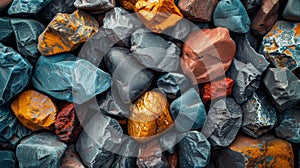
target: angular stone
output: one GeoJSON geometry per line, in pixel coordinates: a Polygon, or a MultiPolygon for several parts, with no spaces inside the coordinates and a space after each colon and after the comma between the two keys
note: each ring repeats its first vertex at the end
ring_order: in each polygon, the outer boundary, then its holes
{"type": "Polygon", "coordinates": [[[259,7],[260,7],[261,3],[262,0],[241,0],[241,2],[242,2],[250,17],[254,14],[259,7]]]}
{"type": "Polygon", "coordinates": [[[65,152],[61,160],[61,162],[59,168],[85,168],[85,167],[81,161],[81,160],[78,154],[75,149],[75,145],[70,145],[65,152]]]}
{"type": "Polygon", "coordinates": [[[61,13],[57,14],[49,24],[42,34],[40,34],[38,41],[38,49],[41,53],[43,55],[47,56],[65,52],[71,51],[75,49],[82,43],[86,41],[90,37],[98,31],[99,25],[97,21],[93,16],[82,11],[77,10],[71,14],[63,14],[61,13]]]}
{"type": "Polygon", "coordinates": [[[48,129],[51,130],[53,129],[53,125],[55,121],[57,112],[58,111],[56,106],[49,97],[33,90],[29,90],[22,92],[15,101],[11,104],[11,108],[14,113],[23,125],[32,130],[48,129]]]}
{"type": "Polygon", "coordinates": [[[170,109],[176,128],[179,132],[185,132],[190,130],[191,129],[198,129],[202,127],[203,126],[206,119],[206,113],[204,105],[201,100],[199,95],[195,89],[193,88],[192,88],[188,90],[178,98],[173,101],[170,106],[170,109]]]}
{"type": "Polygon", "coordinates": [[[13,168],[17,167],[18,163],[16,162],[18,162],[15,155],[13,151],[1,150],[0,153],[0,163],[1,167],[9,168],[13,168]]]}
{"type": "Polygon", "coordinates": [[[270,68],[267,72],[263,80],[265,87],[266,85],[266,90],[272,99],[276,107],[279,111],[283,111],[287,109],[292,107],[300,102],[300,80],[287,68],[278,69],[276,68],[270,68]]]}
{"type": "Polygon", "coordinates": [[[282,17],[288,20],[295,21],[299,22],[300,20],[300,1],[298,0],[288,0],[288,1],[285,7],[283,12],[282,17]]]}
{"type": "Polygon", "coordinates": [[[87,61],[82,59],[76,59],[75,55],[69,54],[59,54],[52,57],[41,56],[36,64],[35,71],[32,78],[32,82],[34,87],[39,90],[50,95],[55,98],[61,100],[65,100],[69,102],[73,102],[79,104],[81,104],[87,101],[93,97],[103,92],[108,89],[111,85],[111,78],[109,74],[96,67],[87,61]]]}
{"type": "Polygon", "coordinates": [[[265,56],[268,60],[272,62],[272,64],[278,68],[281,68],[286,67],[292,70],[296,70],[295,69],[300,67],[300,49],[299,51],[300,45],[300,23],[291,22],[283,21],[277,21],[275,25],[272,28],[263,38],[263,40],[261,46],[261,51],[265,56]]]}
{"type": "Polygon", "coordinates": [[[172,126],[173,122],[171,115],[169,111],[169,105],[164,95],[158,92],[149,91],[145,93],[135,102],[130,106],[131,115],[128,121],[128,134],[135,139],[141,141],[150,139],[150,137],[163,132],[171,126],[172,126]]]}
{"type": "Polygon", "coordinates": [[[232,88],[234,84],[234,81],[230,78],[223,78],[223,79],[215,81],[209,82],[211,83],[206,83],[203,88],[202,93],[203,91],[202,98],[203,102],[206,103],[211,101],[217,99],[228,96],[229,95],[232,93],[232,88]]]}
{"type": "Polygon", "coordinates": [[[242,104],[243,113],[244,117],[243,115],[242,131],[251,136],[256,138],[267,132],[268,132],[274,127],[277,122],[276,110],[274,106],[270,103],[270,101],[265,94],[261,90],[257,90],[257,91],[253,93],[253,95],[249,97],[247,101],[242,104]]]}
{"type": "MultiPolygon", "coordinates": [[[[14,41],[14,33],[13,29],[11,25],[10,18],[5,17],[1,17],[0,20],[0,43],[12,45],[13,43],[15,46],[14,41]]],[[[2,2],[1,0],[0,4],[2,2]]]]}
{"type": "Polygon", "coordinates": [[[236,46],[234,42],[230,37],[228,29],[219,27],[220,28],[198,30],[191,33],[186,40],[182,50],[182,55],[181,66],[185,74],[192,80],[194,84],[198,83],[203,83],[208,82],[217,78],[224,75],[229,68],[234,57],[236,49],[236,46]]]}
{"type": "Polygon", "coordinates": [[[31,64],[18,53],[13,49],[5,46],[0,43],[0,73],[1,71],[0,80],[0,105],[2,105],[7,102],[12,98],[23,90],[29,82],[31,75],[32,72],[32,68],[31,64]]]}
{"type": "Polygon", "coordinates": [[[179,158],[179,167],[204,167],[209,164],[211,151],[211,146],[207,139],[200,132],[196,131],[190,131],[184,134],[184,138],[179,142],[178,147],[178,151],[180,151],[179,158]]]}
{"type": "Polygon", "coordinates": [[[136,4],[138,0],[119,0],[119,1],[121,5],[124,9],[132,11],[130,10],[134,10],[135,6],[135,4],[136,4]]]}
{"type": "Polygon", "coordinates": [[[208,0],[202,1],[200,2],[195,0],[191,1],[187,0],[179,0],[178,5],[178,7],[186,18],[192,21],[203,22],[207,22],[211,21],[213,13],[218,2],[217,0],[208,0]]]}
{"type": "Polygon", "coordinates": [[[201,132],[210,142],[212,146],[218,146],[225,147],[231,144],[232,142],[235,138],[241,126],[242,122],[243,112],[240,106],[236,103],[234,99],[230,97],[225,98],[220,100],[213,104],[208,113],[207,119],[201,131],[201,132]]]}
{"type": "Polygon", "coordinates": [[[20,54],[21,54],[30,61],[35,63],[40,55],[40,54],[37,48],[38,40],[38,36],[43,32],[45,28],[44,25],[39,22],[35,20],[29,19],[11,19],[11,23],[13,28],[17,43],[17,47],[20,54]]]}
{"type": "Polygon", "coordinates": [[[258,36],[261,36],[267,33],[275,23],[278,17],[279,0],[262,0],[261,5],[257,12],[256,13],[255,17],[252,19],[251,28],[252,33],[258,36]]]}
{"type": "Polygon", "coordinates": [[[146,67],[149,68],[153,69],[157,71],[169,72],[173,72],[177,71],[179,66],[180,60],[180,52],[181,54],[180,48],[179,48],[173,43],[165,40],[161,37],[145,29],[140,29],[136,31],[131,35],[131,50],[133,54],[138,61],[140,63],[146,67]]]}
{"type": "Polygon", "coordinates": [[[66,143],[72,143],[76,142],[77,139],[82,130],[82,126],[81,126],[80,122],[77,117],[74,105],[73,103],[65,103],[67,104],[63,105],[61,109],[58,113],[56,117],[55,124],[55,133],[59,138],[62,141],[66,143]]]}
{"type": "Polygon", "coordinates": [[[88,0],[76,0],[74,3],[74,5],[77,9],[89,12],[90,13],[96,14],[103,13],[115,7],[115,0],[96,0],[98,1],[92,0],[94,1],[88,0]]]}
{"type": "Polygon", "coordinates": [[[0,12],[7,8],[12,2],[14,0],[1,0],[0,5],[0,12]]]}
{"type": "Polygon", "coordinates": [[[8,8],[8,13],[9,15],[20,14],[36,14],[44,7],[53,0],[33,0],[29,1],[23,0],[13,0],[13,1],[9,9],[8,8]]]}
{"type": "Polygon", "coordinates": [[[175,25],[183,16],[179,9],[178,8],[175,4],[173,0],[159,0],[155,1],[147,0],[138,0],[138,1],[135,5],[135,11],[140,20],[141,20],[148,29],[156,33],[160,33],[164,31],[166,29],[175,25]]]}
{"type": "Polygon", "coordinates": [[[19,166],[22,167],[26,167],[55,168],[59,167],[60,163],[60,161],[64,153],[67,148],[67,145],[59,140],[56,136],[50,133],[44,133],[46,132],[42,133],[37,133],[30,136],[22,140],[21,143],[17,146],[16,153],[17,158],[19,162],[19,166]]]}

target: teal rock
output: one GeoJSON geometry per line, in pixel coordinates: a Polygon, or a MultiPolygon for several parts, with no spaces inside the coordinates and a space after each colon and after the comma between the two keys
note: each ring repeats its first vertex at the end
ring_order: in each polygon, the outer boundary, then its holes
{"type": "Polygon", "coordinates": [[[174,122],[176,127],[179,132],[185,132],[190,130],[191,129],[198,129],[202,127],[206,119],[206,113],[204,105],[201,100],[199,95],[195,89],[191,88],[183,94],[178,98],[173,101],[170,106],[170,111],[174,120],[174,122]]]}
{"type": "Polygon", "coordinates": [[[235,33],[245,33],[249,32],[251,23],[245,8],[241,2],[240,0],[222,0],[218,2],[218,3],[213,14],[213,20],[216,27],[224,27],[235,33]]]}
{"type": "Polygon", "coordinates": [[[32,79],[33,86],[40,91],[45,93],[57,99],[76,103],[81,104],[87,101],[93,97],[101,93],[110,88],[111,84],[111,78],[109,74],[105,72],[93,65],[89,62],[85,60],[81,59],[76,59],[75,55],[69,54],[59,54],[51,57],[42,56],[38,59],[32,79]]]}
{"type": "Polygon", "coordinates": [[[30,63],[26,60],[18,53],[16,51],[9,47],[7,47],[0,43],[0,74],[1,72],[0,79],[0,105],[2,105],[7,102],[16,95],[22,91],[29,82],[31,75],[32,71],[32,67],[30,63]]]}
{"type": "Polygon", "coordinates": [[[16,168],[18,164],[16,158],[16,157],[13,151],[9,151],[1,150],[0,153],[0,163],[1,167],[6,168],[16,168]]]}
{"type": "Polygon", "coordinates": [[[8,8],[8,13],[9,15],[20,14],[36,14],[44,7],[53,0],[33,0],[29,1],[25,0],[13,0],[13,1],[9,9],[8,8]]]}
{"type": "Polygon", "coordinates": [[[17,160],[18,158],[20,168],[26,167],[47,168],[55,168],[59,167],[61,159],[64,153],[67,148],[67,145],[59,140],[54,134],[43,132],[45,133],[37,133],[30,136],[22,140],[21,141],[19,145],[17,147],[16,152],[17,160]]]}
{"type": "Polygon", "coordinates": [[[13,29],[11,25],[10,18],[5,17],[1,17],[3,18],[0,18],[0,43],[11,45],[15,44],[14,43],[14,33],[13,29]]]}
{"type": "Polygon", "coordinates": [[[283,18],[288,20],[293,21],[299,22],[300,20],[300,1],[298,0],[288,0],[283,12],[282,16],[283,18]]]}

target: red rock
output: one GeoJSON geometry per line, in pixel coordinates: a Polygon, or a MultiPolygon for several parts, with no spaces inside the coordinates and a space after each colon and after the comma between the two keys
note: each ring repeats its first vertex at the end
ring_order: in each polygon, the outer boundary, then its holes
{"type": "Polygon", "coordinates": [[[234,84],[234,82],[232,79],[228,78],[224,78],[224,79],[205,84],[203,89],[203,93],[202,100],[205,104],[206,103],[212,100],[222,97],[224,97],[231,94],[232,92],[232,88],[234,84]]]}

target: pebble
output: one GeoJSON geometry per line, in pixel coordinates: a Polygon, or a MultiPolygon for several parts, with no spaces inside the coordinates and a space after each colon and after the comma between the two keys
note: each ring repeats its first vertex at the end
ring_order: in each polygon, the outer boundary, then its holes
{"type": "Polygon", "coordinates": [[[43,9],[46,5],[52,1],[53,0],[33,0],[29,1],[23,0],[13,0],[12,4],[11,5],[8,10],[8,14],[10,15],[14,15],[18,14],[19,15],[34,14],[34,15],[38,14],[39,11],[43,9]]]}
{"type": "Polygon", "coordinates": [[[100,14],[105,12],[115,7],[115,0],[96,0],[98,1],[92,0],[75,0],[74,5],[77,9],[84,11],[86,11],[90,13],[96,14],[100,14]]]}

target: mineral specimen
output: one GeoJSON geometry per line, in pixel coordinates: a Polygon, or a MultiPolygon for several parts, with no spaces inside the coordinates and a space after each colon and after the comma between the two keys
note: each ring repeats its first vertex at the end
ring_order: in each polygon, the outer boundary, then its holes
{"type": "Polygon", "coordinates": [[[32,1],[24,0],[13,0],[13,1],[9,9],[8,8],[8,13],[9,15],[20,14],[38,14],[39,11],[49,3],[53,0],[30,0],[32,1]]]}
{"type": "Polygon", "coordinates": [[[0,13],[2,11],[11,4],[13,0],[1,0],[0,5],[0,13]]]}
{"type": "Polygon", "coordinates": [[[75,145],[70,145],[65,152],[61,160],[60,166],[58,167],[63,168],[85,168],[85,167],[81,161],[81,160],[78,154],[75,149],[75,145]]]}
{"type": "Polygon", "coordinates": [[[283,12],[282,17],[288,20],[294,21],[298,21],[299,23],[300,19],[300,1],[298,0],[288,0],[288,1],[283,12]]]}
{"type": "Polygon", "coordinates": [[[13,168],[17,167],[18,164],[17,161],[16,157],[13,151],[1,150],[0,151],[0,163],[1,167],[6,168],[13,168]]]}
{"type": "Polygon", "coordinates": [[[103,13],[113,8],[114,8],[115,4],[115,0],[91,0],[76,0],[74,3],[74,5],[77,9],[85,11],[96,14],[103,13]]]}

